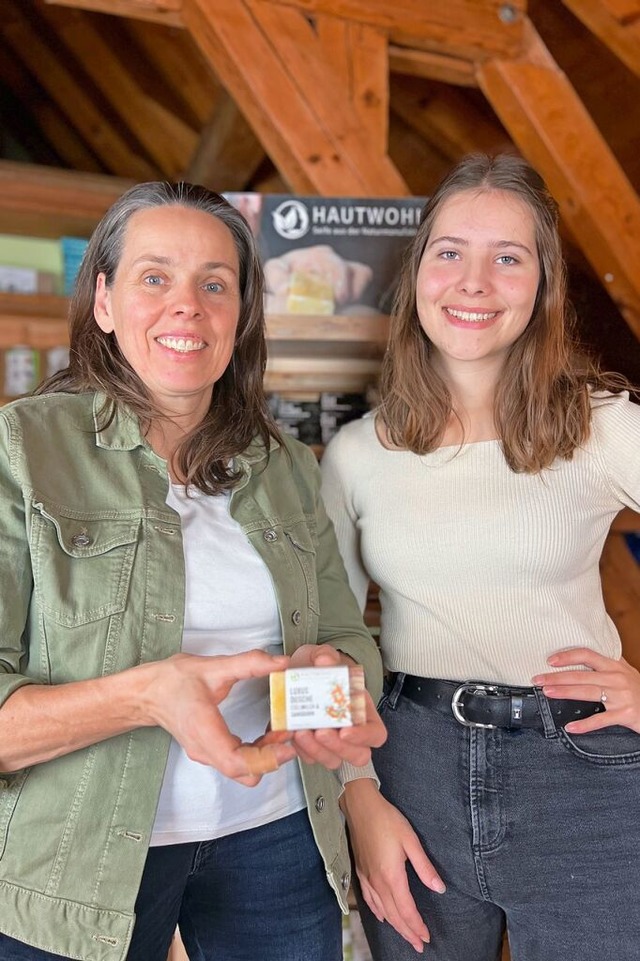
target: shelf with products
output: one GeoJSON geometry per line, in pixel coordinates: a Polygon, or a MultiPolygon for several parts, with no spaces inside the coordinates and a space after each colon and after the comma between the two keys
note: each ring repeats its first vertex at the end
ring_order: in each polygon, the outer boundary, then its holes
{"type": "MultiPolygon", "coordinates": [[[[388,318],[379,314],[313,316],[288,314],[278,314],[267,317],[267,335],[269,346],[269,357],[265,381],[266,391],[297,395],[324,391],[355,392],[365,391],[376,380],[387,337],[388,318]]],[[[5,353],[18,347],[42,353],[66,347],[68,343],[66,318],[69,300],[63,296],[0,293],[0,351],[5,353]]],[[[45,376],[52,371],[46,357],[37,357],[40,375],[45,376]]],[[[3,400],[16,395],[0,387],[3,400]]]]}

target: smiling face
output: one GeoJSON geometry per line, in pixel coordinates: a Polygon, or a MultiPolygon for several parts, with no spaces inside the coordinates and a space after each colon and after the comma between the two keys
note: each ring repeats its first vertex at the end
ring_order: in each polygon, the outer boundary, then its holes
{"type": "Polygon", "coordinates": [[[221,377],[232,356],[241,306],[238,254],[232,234],[223,222],[204,211],[177,205],[142,209],[131,216],[126,229],[121,257],[111,286],[107,286],[104,273],[97,276],[94,312],[97,323],[104,332],[114,334],[122,353],[147,388],[158,407],[167,415],[185,417],[193,427],[203,418],[209,406],[215,382],[221,377]]]}
{"type": "Polygon", "coordinates": [[[438,362],[445,374],[475,364],[485,375],[491,370],[497,378],[509,349],[526,328],[533,312],[540,276],[534,217],[526,203],[511,192],[497,190],[479,191],[474,189],[460,191],[444,201],[435,219],[418,269],[416,289],[416,306],[421,325],[435,349],[438,362]]]}

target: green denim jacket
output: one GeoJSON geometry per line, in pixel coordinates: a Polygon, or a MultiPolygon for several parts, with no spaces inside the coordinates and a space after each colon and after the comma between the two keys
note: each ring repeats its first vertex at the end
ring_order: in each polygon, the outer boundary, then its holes
{"type": "MultiPolygon", "coordinates": [[[[99,431],[96,418],[104,398],[99,395],[52,394],[15,401],[0,410],[0,704],[23,683],[56,684],[104,675],[175,654],[181,647],[184,605],[184,567],[179,516],[165,503],[169,482],[165,462],[142,440],[136,419],[120,411],[108,428],[99,431]]],[[[28,769],[0,776],[0,931],[44,950],[84,961],[123,961],[132,932],[134,908],[171,738],[162,728],[141,728],[28,769]]],[[[331,527],[319,497],[318,471],[313,454],[299,443],[286,441],[289,452],[275,444],[267,465],[264,448],[257,445],[238,459],[244,475],[231,497],[231,512],[269,568],[277,596],[286,653],[305,643],[330,643],[364,665],[369,689],[376,699],[381,687],[381,661],[350,591],[331,527]]],[[[341,787],[336,775],[318,766],[301,766],[310,819],[329,879],[344,910],[350,879],[349,859],[337,799],[341,787]]]]}

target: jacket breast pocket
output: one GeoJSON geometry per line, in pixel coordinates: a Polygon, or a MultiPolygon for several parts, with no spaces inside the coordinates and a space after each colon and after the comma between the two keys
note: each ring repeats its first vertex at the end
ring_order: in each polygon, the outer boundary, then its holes
{"type": "Polygon", "coordinates": [[[319,614],[319,595],[317,575],[316,553],[315,546],[305,521],[285,525],[285,534],[293,549],[294,556],[302,571],[306,584],[309,609],[315,614],[319,614]]]}
{"type": "Polygon", "coordinates": [[[75,627],[122,612],[127,599],[132,568],[139,536],[140,519],[103,519],[70,517],[59,511],[45,511],[41,508],[32,518],[32,552],[35,596],[43,613],[64,627],[75,627]]]}

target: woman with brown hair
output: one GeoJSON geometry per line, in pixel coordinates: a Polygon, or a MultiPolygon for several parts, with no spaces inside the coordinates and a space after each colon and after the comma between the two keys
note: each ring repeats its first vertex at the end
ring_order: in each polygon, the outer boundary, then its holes
{"type": "Polygon", "coordinates": [[[152,183],[134,186],[108,211],[89,242],[71,307],[71,364],[32,396],[0,409],[0,785],[0,957],[5,961],[71,958],[90,961],[163,961],[177,923],[190,958],[338,961],[341,956],[341,916],[351,879],[338,798],[351,764],[363,765],[386,734],[369,696],[367,723],[351,728],[265,735],[269,714],[267,674],[286,667],[361,663],[376,697],[381,679],[379,656],[354,601],[318,491],[319,473],[312,452],[280,434],[268,411],[262,387],[266,347],[262,273],[250,228],[240,213],[221,197],[197,185],[152,183]]]}
{"type": "Polygon", "coordinates": [[[517,156],[466,157],[432,194],[403,268],[383,368],[379,408],[372,414],[343,428],[325,452],[323,493],[355,592],[363,605],[369,577],[381,587],[381,647],[389,676],[380,708],[389,739],[374,755],[382,790],[366,778],[350,783],[343,799],[362,892],[363,919],[376,961],[411,959],[431,939],[429,954],[436,961],[491,961],[498,958],[506,922],[513,961],[549,961],[558,957],[597,961],[603,954],[632,961],[640,938],[640,827],[636,813],[640,786],[640,674],[621,658],[620,639],[603,606],[598,563],[610,522],[624,506],[640,510],[640,408],[631,402],[622,377],[602,373],[575,349],[558,228],[557,207],[538,174],[517,156]]]}

